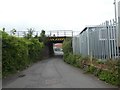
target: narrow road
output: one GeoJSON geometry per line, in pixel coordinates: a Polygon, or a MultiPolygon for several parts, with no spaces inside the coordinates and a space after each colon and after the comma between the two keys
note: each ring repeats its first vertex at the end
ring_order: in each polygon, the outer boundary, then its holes
{"type": "Polygon", "coordinates": [[[54,58],[47,59],[39,62],[33,65],[27,69],[19,73],[14,76],[9,77],[3,80],[3,88],[114,88],[114,86],[109,85],[102,81],[98,80],[95,76],[89,74],[84,74],[84,72],[78,68],[76,68],[64,62],[62,58],[58,57],[54,57],[54,58]],[[21,77],[18,76],[21,75],[21,77]]]}

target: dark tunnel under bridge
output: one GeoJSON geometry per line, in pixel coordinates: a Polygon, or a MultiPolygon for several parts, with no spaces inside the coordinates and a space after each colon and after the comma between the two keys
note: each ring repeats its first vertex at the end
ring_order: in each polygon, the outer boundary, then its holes
{"type": "Polygon", "coordinates": [[[49,51],[49,55],[52,56],[54,56],[53,44],[58,43],[63,43],[66,38],[73,38],[71,37],[48,37],[48,41],[47,46],[49,51]]]}

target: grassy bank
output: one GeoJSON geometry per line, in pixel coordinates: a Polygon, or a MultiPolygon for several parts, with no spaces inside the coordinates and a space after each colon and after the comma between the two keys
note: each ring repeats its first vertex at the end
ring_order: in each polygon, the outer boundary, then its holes
{"type": "Polygon", "coordinates": [[[89,73],[93,74],[99,78],[101,80],[105,81],[105,82],[113,85],[120,86],[120,61],[119,59],[113,60],[100,61],[94,58],[92,58],[88,56],[89,57],[84,57],[81,55],[74,55],[72,51],[72,45],[71,47],[72,43],[71,45],[72,40],[70,39],[66,39],[63,44],[64,57],[64,61],[72,65],[82,69],[87,73],[89,73]]]}

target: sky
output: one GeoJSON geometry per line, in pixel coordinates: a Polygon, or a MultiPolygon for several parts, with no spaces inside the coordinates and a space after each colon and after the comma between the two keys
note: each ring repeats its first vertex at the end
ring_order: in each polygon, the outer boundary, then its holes
{"type": "MultiPolygon", "coordinates": [[[[33,28],[37,31],[39,31],[43,29],[47,31],[54,30],[66,30],[81,31],[86,27],[84,26],[93,25],[98,25],[106,21],[114,18],[114,6],[113,4],[114,0],[0,0],[0,28],[1,28],[5,27],[7,31],[11,30],[14,28],[18,31],[23,31],[28,29],[26,28],[33,28]]],[[[120,1],[120,0],[117,0],[117,2],[120,1]]]]}

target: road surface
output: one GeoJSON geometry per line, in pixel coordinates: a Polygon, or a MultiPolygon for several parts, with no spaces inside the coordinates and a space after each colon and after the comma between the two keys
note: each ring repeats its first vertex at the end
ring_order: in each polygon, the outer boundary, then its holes
{"type": "Polygon", "coordinates": [[[32,66],[25,70],[13,76],[7,78],[3,80],[3,88],[114,88],[114,86],[109,85],[104,82],[99,80],[94,76],[89,74],[85,74],[81,69],[77,68],[74,67],[64,62],[62,58],[58,57],[54,57],[54,58],[47,59],[34,64],[32,66]]]}

